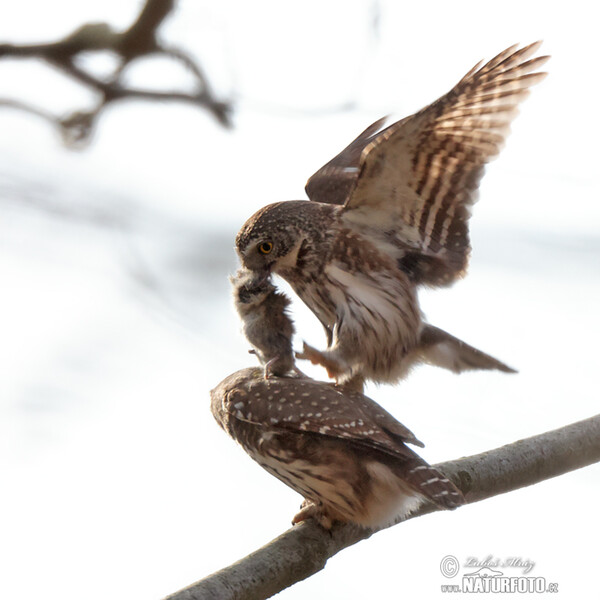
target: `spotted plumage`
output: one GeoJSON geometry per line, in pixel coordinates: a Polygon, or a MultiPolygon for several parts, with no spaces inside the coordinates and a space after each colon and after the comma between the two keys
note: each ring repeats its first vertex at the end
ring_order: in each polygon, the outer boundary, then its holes
{"type": "Polygon", "coordinates": [[[285,294],[278,292],[268,277],[257,275],[256,273],[245,269],[241,269],[230,278],[233,288],[234,305],[242,321],[243,332],[261,363],[265,368],[265,377],[276,376],[284,376],[295,369],[295,363],[292,342],[294,331],[294,325],[287,311],[290,301],[285,294]]]}
{"type": "Polygon", "coordinates": [[[518,50],[513,45],[483,66],[476,65],[451,91],[420,111],[383,129],[384,118],[370,126],[351,144],[310,178],[305,189],[311,201],[280,202],[263,208],[248,220],[237,236],[236,247],[244,267],[262,273],[276,273],[283,277],[316,315],[326,329],[328,348],[323,352],[306,345],[302,357],[323,365],[337,381],[361,389],[365,378],[379,382],[396,382],[416,363],[427,362],[459,372],[469,369],[496,369],[512,372],[508,366],[423,321],[417,297],[418,286],[447,286],[464,274],[470,250],[468,219],[486,163],[499,153],[520,100],[525,98],[530,87],[546,75],[536,71],[549,57],[529,58],[539,49],[539,42],[518,50]]]}
{"type": "Polygon", "coordinates": [[[444,475],[421,459],[406,443],[423,445],[411,432],[372,400],[358,392],[306,378],[283,378],[265,379],[259,369],[245,369],[228,377],[211,392],[211,408],[216,420],[262,467],[303,496],[306,500],[293,522],[298,522],[312,517],[328,529],[334,521],[349,522],[372,528],[383,527],[403,518],[428,500],[447,510],[464,504],[462,493],[444,475]]]}

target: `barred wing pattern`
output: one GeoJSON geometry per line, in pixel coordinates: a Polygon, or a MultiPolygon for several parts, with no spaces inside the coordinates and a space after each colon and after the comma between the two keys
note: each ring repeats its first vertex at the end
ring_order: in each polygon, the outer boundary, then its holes
{"type": "MultiPolygon", "coordinates": [[[[384,231],[385,242],[396,248],[396,257],[415,282],[433,285],[443,285],[451,282],[465,271],[470,250],[468,221],[485,164],[498,154],[507,135],[510,123],[517,113],[517,106],[528,94],[528,88],[542,80],[547,73],[533,72],[550,57],[544,56],[528,59],[539,49],[540,41],[518,50],[513,45],[481,67],[476,64],[451,91],[417,113],[394,124],[375,135],[361,136],[346,149],[356,153],[356,145],[364,145],[354,174],[354,186],[344,197],[346,220],[358,228],[384,231]]],[[[329,163],[309,180],[306,190],[311,200],[338,203],[341,198],[313,192],[327,188],[319,179],[331,177],[336,165],[329,163]]],[[[338,164],[343,165],[344,150],[337,158],[338,164]]]]}

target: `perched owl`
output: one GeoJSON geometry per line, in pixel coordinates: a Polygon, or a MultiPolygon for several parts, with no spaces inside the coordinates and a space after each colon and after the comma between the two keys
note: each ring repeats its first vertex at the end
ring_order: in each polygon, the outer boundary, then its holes
{"type": "Polygon", "coordinates": [[[277,292],[269,278],[241,268],[230,280],[233,287],[234,305],[242,321],[244,334],[253,347],[255,353],[265,368],[265,377],[276,376],[284,376],[294,370],[295,364],[292,342],[294,326],[287,312],[290,301],[285,294],[277,292]]]}
{"type": "Polygon", "coordinates": [[[499,153],[518,105],[528,94],[528,88],[546,76],[537,70],[549,57],[529,58],[539,49],[540,42],[522,48],[510,47],[483,66],[473,67],[450,92],[415,114],[382,129],[384,118],[370,126],[356,140],[309,179],[306,188],[310,201],[279,202],[262,208],[245,223],[236,237],[236,247],[243,266],[261,274],[276,273],[285,279],[325,326],[329,348],[323,352],[306,345],[302,356],[323,365],[337,381],[360,390],[365,379],[381,382],[395,382],[402,378],[414,363],[426,362],[460,372],[469,369],[497,369],[511,373],[510,367],[424,321],[417,298],[418,286],[447,286],[465,274],[470,248],[467,222],[486,163],[499,153]]]}
{"type": "Polygon", "coordinates": [[[379,528],[389,525],[406,516],[428,500],[445,509],[454,509],[465,502],[460,490],[441,473],[422,460],[406,443],[424,446],[410,431],[372,400],[358,392],[307,378],[286,378],[264,379],[261,369],[249,368],[230,375],[211,392],[211,407],[213,415],[222,428],[243,447],[246,452],[265,469],[304,497],[303,507],[292,521],[296,523],[314,517],[324,528],[330,528],[334,521],[348,522],[371,528],[379,528]]]}
{"type": "Polygon", "coordinates": [[[262,467],[306,498],[302,509],[293,519],[294,524],[312,516],[328,529],[333,521],[350,522],[366,527],[375,528],[386,526],[407,515],[428,500],[445,509],[452,509],[464,503],[464,498],[456,486],[407,447],[405,443],[423,446],[412,433],[376,403],[360,393],[307,378],[265,379],[259,369],[245,369],[228,377],[211,392],[211,409],[216,420],[262,467]]]}

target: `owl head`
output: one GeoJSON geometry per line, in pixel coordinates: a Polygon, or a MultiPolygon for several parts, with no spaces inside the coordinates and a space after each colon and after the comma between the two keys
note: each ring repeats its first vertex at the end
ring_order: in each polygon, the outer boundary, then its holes
{"type": "Polygon", "coordinates": [[[313,247],[323,229],[323,211],[330,212],[333,207],[308,201],[287,201],[268,205],[250,217],[242,227],[236,237],[236,250],[244,267],[253,271],[278,273],[286,269],[295,267],[301,246],[305,241],[313,247]]]}

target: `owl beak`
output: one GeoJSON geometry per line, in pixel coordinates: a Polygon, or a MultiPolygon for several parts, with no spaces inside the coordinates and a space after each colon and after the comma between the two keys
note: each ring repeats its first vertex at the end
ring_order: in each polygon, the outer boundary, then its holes
{"type": "Polygon", "coordinates": [[[263,284],[270,278],[271,274],[271,266],[273,265],[268,265],[259,270],[256,271],[257,277],[257,283],[261,284],[262,285],[263,284]]]}

